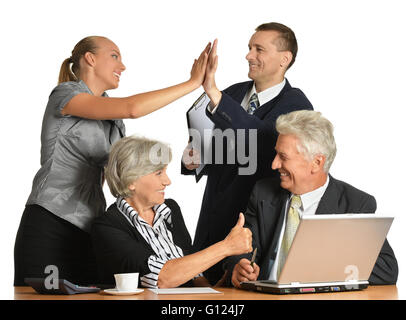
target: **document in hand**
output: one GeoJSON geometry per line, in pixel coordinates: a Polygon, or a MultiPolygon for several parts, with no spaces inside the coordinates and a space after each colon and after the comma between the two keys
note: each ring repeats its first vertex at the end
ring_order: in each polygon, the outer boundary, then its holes
{"type": "Polygon", "coordinates": [[[186,112],[187,120],[191,145],[192,148],[197,151],[200,155],[201,164],[196,170],[196,182],[198,182],[202,175],[202,171],[205,165],[204,158],[205,160],[205,155],[211,154],[211,143],[214,126],[214,124],[206,114],[206,109],[210,101],[209,97],[204,93],[194,102],[191,108],[186,112]]]}

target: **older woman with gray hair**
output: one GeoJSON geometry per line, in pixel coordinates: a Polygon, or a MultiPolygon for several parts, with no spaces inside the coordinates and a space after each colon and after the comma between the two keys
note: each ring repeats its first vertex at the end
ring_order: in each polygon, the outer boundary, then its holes
{"type": "Polygon", "coordinates": [[[107,213],[95,221],[92,228],[92,237],[98,268],[100,280],[103,284],[114,284],[114,274],[121,273],[140,272],[141,286],[165,288],[186,285],[191,286],[210,285],[201,273],[210,267],[228,256],[252,252],[251,239],[251,231],[244,227],[244,217],[241,213],[238,222],[225,239],[201,251],[193,253],[190,236],[178,205],[174,200],[164,198],[164,190],[171,182],[166,172],[167,166],[172,157],[170,148],[161,142],[132,136],[121,139],[115,143],[111,151],[106,169],[106,179],[112,193],[118,200],[108,208],[107,213]]]}

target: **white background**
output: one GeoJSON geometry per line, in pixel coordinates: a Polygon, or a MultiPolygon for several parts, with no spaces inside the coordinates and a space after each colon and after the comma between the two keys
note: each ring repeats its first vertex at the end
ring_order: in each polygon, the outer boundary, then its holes
{"type": "MultiPolygon", "coordinates": [[[[104,35],[119,45],[127,70],[122,74],[120,88],[109,92],[109,96],[125,96],[169,86],[187,80],[193,60],[210,40],[218,38],[219,67],[217,73],[217,86],[223,89],[234,83],[247,80],[247,44],[256,27],[261,23],[273,21],[284,23],[294,30],[298,40],[299,50],[296,62],[286,75],[292,85],[302,89],[317,110],[321,112],[334,123],[338,153],[331,170],[332,175],[376,196],[379,212],[396,216],[388,237],[397,257],[400,268],[398,287],[399,294],[404,291],[406,279],[402,272],[406,257],[404,248],[405,206],[404,98],[405,54],[404,33],[406,26],[402,1],[248,1],[117,1],[4,1],[0,9],[0,24],[1,40],[0,60],[2,68],[1,87],[1,191],[0,243],[1,249],[0,298],[13,298],[13,253],[15,236],[34,175],[39,168],[41,122],[49,94],[56,84],[60,66],[78,41],[87,35],[104,35]]],[[[188,137],[185,112],[202,91],[201,88],[157,112],[137,120],[125,120],[128,135],[136,133],[170,143],[173,149],[174,157],[168,171],[173,184],[167,189],[167,197],[172,197],[180,204],[190,233],[193,238],[206,180],[196,184],[193,178],[180,175],[180,158],[188,137]]],[[[105,192],[109,205],[113,200],[106,186],[105,192]]]]}

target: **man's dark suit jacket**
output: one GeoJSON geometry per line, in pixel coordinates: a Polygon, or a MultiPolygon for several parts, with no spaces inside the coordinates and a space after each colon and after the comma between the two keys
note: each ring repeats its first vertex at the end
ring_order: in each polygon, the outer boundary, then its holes
{"type": "MultiPolygon", "coordinates": [[[[206,165],[204,174],[207,174],[207,182],[193,244],[195,251],[201,250],[225,238],[237,221],[239,212],[244,212],[253,187],[258,180],[275,174],[270,167],[275,155],[274,149],[278,135],[275,128],[276,119],[282,114],[303,109],[313,110],[312,105],[300,89],[292,88],[286,79],[286,83],[279,95],[256,110],[253,115],[248,114],[240,105],[247,91],[253,87],[253,81],[244,82],[233,85],[222,92],[222,98],[214,114],[207,111],[208,115],[214,123],[216,128],[223,130],[230,129],[257,129],[257,169],[254,175],[239,175],[238,170],[241,165],[237,164],[216,164],[206,165]]],[[[222,276],[222,268],[217,265],[204,274],[213,284],[222,276]]],[[[182,174],[188,174],[192,173],[182,166],[182,174]]],[[[245,150],[249,150],[248,141],[246,141],[245,150]]]]}
{"type": "MultiPolygon", "coordinates": [[[[258,280],[265,280],[269,278],[270,272],[276,257],[277,243],[281,232],[286,202],[291,194],[288,191],[280,187],[280,178],[268,178],[260,181],[256,184],[251,195],[245,214],[246,222],[245,226],[251,229],[253,236],[253,248],[257,247],[257,253],[256,262],[260,268],[260,272],[258,280]]],[[[330,180],[327,188],[319,203],[316,214],[372,213],[376,211],[376,202],[374,197],[344,182],[337,180],[330,176],[330,180]]],[[[396,284],[398,273],[398,266],[394,253],[386,238],[369,279],[370,284],[396,284]]],[[[236,263],[242,258],[251,259],[251,254],[246,255],[236,256],[228,258],[226,264],[228,270],[228,284],[230,284],[231,274],[236,263]]]]}
{"type": "MultiPolygon", "coordinates": [[[[119,273],[126,273],[139,272],[139,278],[151,272],[147,264],[149,256],[156,254],[140,233],[131,225],[127,219],[118,209],[115,202],[108,209],[105,213],[94,221],[91,231],[92,242],[96,259],[100,284],[115,284],[114,274],[119,273]]],[[[186,227],[181,211],[177,203],[173,199],[168,199],[164,202],[171,210],[171,218],[172,224],[167,226],[172,234],[174,243],[183,250],[184,255],[190,254],[192,250],[191,238],[186,227]]],[[[191,280],[182,286],[188,286],[192,285],[191,280]]]]}

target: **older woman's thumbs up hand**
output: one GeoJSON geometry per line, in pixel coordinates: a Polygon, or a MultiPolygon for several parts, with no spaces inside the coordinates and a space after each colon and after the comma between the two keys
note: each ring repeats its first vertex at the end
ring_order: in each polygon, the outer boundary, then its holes
{"type": "Polygon", "coordinates": [[[252,251],[252,234],[250,229],[244,227],[245,219],[244,215],[240,212],[239,218],[236,224],[224,240],[224,241],[228,256],[233,255],[237,255],[247,253],[252,251]]]}

